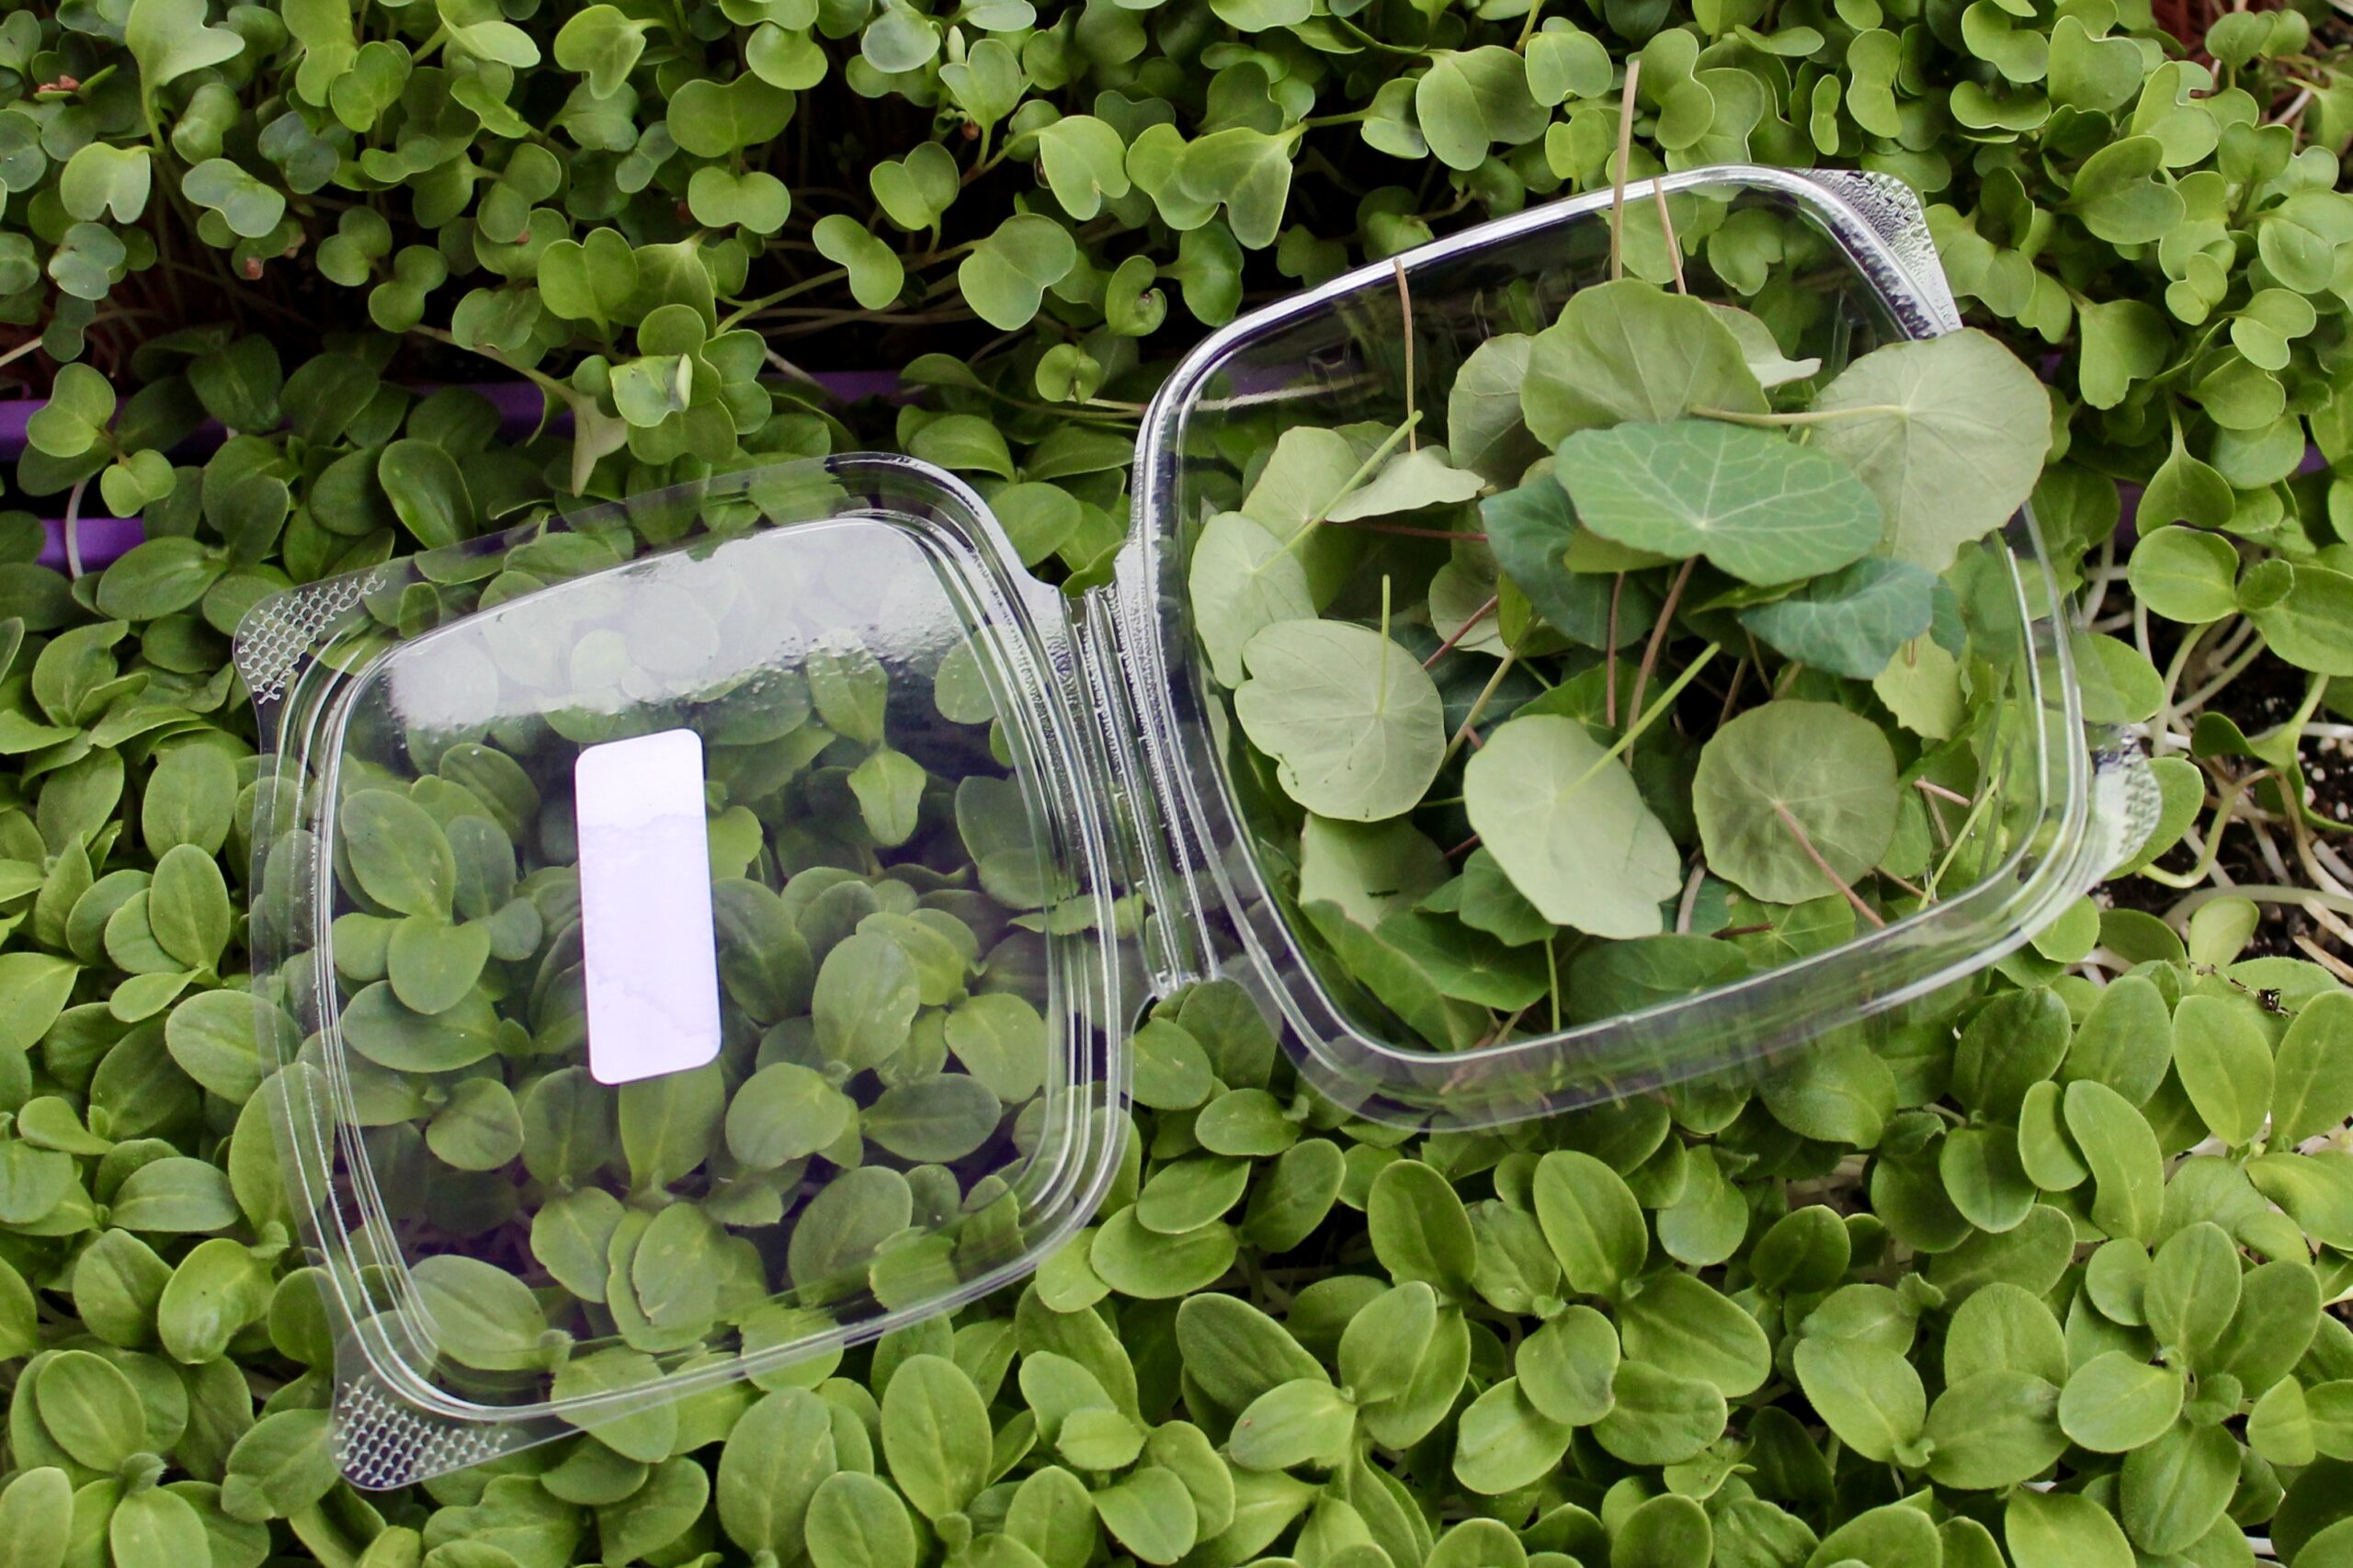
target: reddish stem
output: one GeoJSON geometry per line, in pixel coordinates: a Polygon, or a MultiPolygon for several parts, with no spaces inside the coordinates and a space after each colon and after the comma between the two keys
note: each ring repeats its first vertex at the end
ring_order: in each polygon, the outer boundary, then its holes
{"type": "Polygon", "coordinates": [[[1884,927],[1886,922],[1856,891],[1849,883],[1833,869],[1812,842],[1797,820],[1785,805],[1776,801],[1773,809],[1810,860],[1837,889],[1857,911],[1875,927],[1884,927]]]}

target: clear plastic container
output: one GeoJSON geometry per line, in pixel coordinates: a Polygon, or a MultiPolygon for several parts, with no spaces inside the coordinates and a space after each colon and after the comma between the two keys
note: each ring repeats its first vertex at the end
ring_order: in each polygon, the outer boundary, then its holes
{"type": "MultiPolygon", "coordinates": [[[[1112,584],[1073,597],[1032,579],[977,495],[909,459],[861,455],[733,475],[299,589],[257,607],[237,643],[265,741],[252,936],[292,1207],[326,1275],[339,1334],[335,1444],[358,1484],[398,1485],[581,1428],[658,1449],[663,1410],[745,1378],[799,1377],[843,1347],[1017,1279],[1090,1219],[1120,1160],[1130,1025],[1152,1000],[1199,977],[1238,977],[1262,1000],[1310,1083],[1363,1116],[1463,1129],[1539,1116],[1757,1061],[1836,1028],[1873,1035],[2022,941],[2147,831],[2146,781],[2111,736],[2086,736],[2068,655],[2069,621],[2029,517],[1984,549],[2008,613],[1972,632],[2010,680],[2011,742],[1958,835],[1975,873],[1954,895],[1864,938],[1699,996],[1482,1050],[1434,1051],[1356,990],[1294,913],[1286,853],[1234,742],[1185,603],[1187,551],[1201,523],[1281,422],[1397,419],[1405,354],[1398,278],[1408,280],[1420,406],[1440,407],[1461,358],[1495,330],[1544,324],[1572,290],[1607,275],[1608,194],[1540,207],[1337,279],[1218,332],[1188,358],[1148,412],[1134,475],[1135,525],[1112,584]]],[[[1790,235],[1779,274],[1831,366],[1883,342],[1957,326],[1916,204],[1889,180],[1721,167],[1659,182],[1685,233],[1758,211],[1790,235]]]]}

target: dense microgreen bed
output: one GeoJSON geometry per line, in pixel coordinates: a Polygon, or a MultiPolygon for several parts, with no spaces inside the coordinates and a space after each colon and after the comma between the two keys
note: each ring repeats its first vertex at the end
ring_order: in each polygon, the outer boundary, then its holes
{"type": "MultiPolygon", "coordinates": [[[[8,1387],[0,1563],[1082,1568],[1122,1562],[1439,1568],[2116,1568],[2353,1561],[2353,797],[2329,677],[2353,675],[2342,21],[2320,7],[2228,11],[2196,33],[2194,56],[2111,0],[1839,0],[1834,5],[698,0],[676,6],[77,0],[0,16],[0,369],[51,401],[0,517],[0,1376],[8,1387]],[[2050,437],[2035,495],[2062,587],[2084,593],[2096,722],[2146,725],[2164,801],[2155,834],[2092,901],[1872,1045],[1844,1038],[1748,1077],[1718,1077],[1498,1132],[1420,1135],[1352,1119],[1306,1091],[1259,1016],[1226,985],[1155,1006],[1136,1038],[1132,1135],[1113,1192],[1033,1283],[867,1346],[394,1494],[339,1483],[324,1443],[333,1349],[270,1157],[267,1016],[248,1004],[253,731],[226,653],[238,617],[264,593],[752,462],[897,446],[957,470],[996,507],[1026,561],[1074,586],[1100,580],[1123,530],[1134,418],[1173,354],[1249,301],[1615,174],[1745,158],[1866,168],[1908,180],[1964,306],[2036,371],[2050,437]],[[152,542],[101,572],[37,565],[41,516],[142,515],[152,542]],[[448,381],[525,376],[572,422],[501,434],[496,411],[448,381]],[[913,396],[895,409],[832,403],[804,372],[904,369],[913,396]]],[[[1901,846],[1974,742],[1939,663],[1984,653],[1940,616],[1935,574],[1966,611],[1966,540],[1904,550],[1904,503],[1818,422],[1802,449],[1756,415],[1836,412],[1837,388],[1874,361],[1803,369],[1776,293],[1783,239],[1768,226],[1688,222],[1679,247],[1775,335],[1722,314],[1677,340],[1736,347],[1719,411],[1563,413],[1534,394],[1538,349],[1506,381],[1492,448],[1449,406],[1402,426],[1300,429],[1263,458],[1361,519],[1487,534],[1278,617],[1404,690],[1428,666],[1454,739],[1479,684],[1534,626],[1602,627],[1518,653],[1553,690],[1490,702],[1460,787],[1415,766],[1387,798],[1325,798],[1312,759],[1267,744],[1271,848],[1301,857],[1296,888],[1349,965],[1366,937],[1416,974],[1472,934],[1523,953],[1679,936],[1760,963],[1864,918],[1778,819],[1718,864],[1711,824],[1756,798],[1701,787],[1709,747],[1755,767],[1788,748],[1748,719],[1802,703],[1852,710],[1855,748],[1886,747],[1901,846]],[[1894,530],[1843,560],[1694,549],[1668,483],[1580,495],[1527,467],[1558,445],[1773,450],[1844,467],[1894,530]],[[1623,892],[1496,847],[1469,799],[1522,747],[1608,754],[1617,808],[1699,847],[1721,881],[1623,892]],[[1591,517],[1591,558],[1544,547],[1563,495],[1591,517]],[[1748,693],[1721,722],[1703,685],[1749,661],[1748,693]]],[[[449,1236],[504,1222],[490,1168],[575,1187],[584,1234],[643,1225],[618,1274],[606,1247],[518,1246],[501,1280],[453,1280],[493,1363],[586,1386],[790,1328],[739,1308],[730,1263],[698,1282],[637,1264],[656,1256],[744,1260],[784,1171],[891,1188],[875,1212],[912,1218],[979,1119],[874,1114],[899,1085],[830,1074],[835,1045],[1020,1124],[1023,1042],[949,1031],[962,1009],[995,1006],[1030,901],[993,885],[1001,841],[874,727],[857,683],[811,703],[825,744],[784,792],[833,842],[780,844],[775,820],[722,815],[733,994],[774,1038],[733,1042],[701,1172],[617,1109],[604,1158],[575,1171],[549,1164],[549,1065],[381,1064],[400,1176],[449,1236]],[[906,954],[917,979],[905,1041],[862,1004],[838,1040],[813,934],[906,954]]],[[[384,939],[353,992],[493,1016],[563,936],[569,855],[472,753],[369,779],[392,832],[348,911],[384,939]]],[[[1902,860],[1799,819],[1803,840],[1881,917],[1902,914],[1902,860]]],[[[1617,286],[1660,313],[1677,274],[1658,232],[1630,233],[1617,286]]],[[[1268,632],[1206,615],[1228,687],[1268,632]]],[[[1473,1028],[1438,987],[1427,1037],[1473,1028]]],[[[1280,547],[1237,472],[1230,507],[1280,547]]]]}

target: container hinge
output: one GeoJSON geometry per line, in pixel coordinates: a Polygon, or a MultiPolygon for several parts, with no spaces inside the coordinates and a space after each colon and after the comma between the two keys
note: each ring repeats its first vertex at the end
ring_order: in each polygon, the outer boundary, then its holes
{"type": "Polygon", "coordinates": [[[1104,586],[1087,592],[1079,602],[1079,623],[1074,639],[1086,706],[1112,781],[1110,815],[1126,892],[1142,896],[1139,933],[1147,978],[1155,994],[1165,994],[1203,973],[1199,937],[1202,920],[1176,831],[1173,804],[1156,789],[1147,760],[1141,718],[1129,680],[1116,596],[1104,586]]]}

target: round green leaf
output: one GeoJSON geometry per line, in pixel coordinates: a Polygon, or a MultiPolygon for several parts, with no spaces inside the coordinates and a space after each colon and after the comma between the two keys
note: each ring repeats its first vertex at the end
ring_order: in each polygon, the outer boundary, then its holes
{"type": "Polygon", "coordinates": [[[1877,725],[1833,703],[1779,699],[1745,712],[1717,731],[1702,748],[1693,785],[1693,808],[1711,869],[1762,901],[1794,903],[1838,892],[1841,881],[1851,886],[1875,867],[1893,841],[1899,815],[1893,752],[1877,725]]]}
{"type": "Polygon", "coordinates": [[[1254,744],[1278,760],[1281,785],[1293,799],[1319,815],[1345,821],[1372,822],[1398,815],[1418,804],[1435,776],[1447,744],[1443,703],[1434,682],[1416,658],[1379,632],[1344,621],[1298,620],[1267,627],[1252,637],[1242,654],[1249,677],[1233,696],[1235,714],[1254,744]]]}

